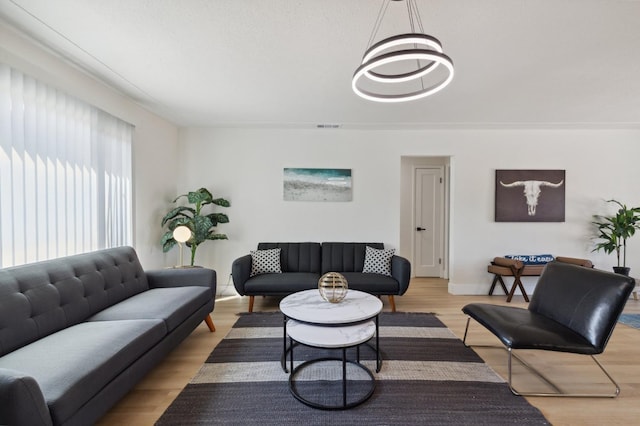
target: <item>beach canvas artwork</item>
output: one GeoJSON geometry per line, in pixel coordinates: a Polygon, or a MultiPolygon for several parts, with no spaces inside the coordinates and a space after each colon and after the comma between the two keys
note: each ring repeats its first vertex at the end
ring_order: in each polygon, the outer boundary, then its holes
{"type": "Polygon", "coordinates": [[[352,200],[352,184],[351,169],[296,168],[284,168],[283,189],[283,199],[286,201],[327,201],[344,202],[352,200]]]}

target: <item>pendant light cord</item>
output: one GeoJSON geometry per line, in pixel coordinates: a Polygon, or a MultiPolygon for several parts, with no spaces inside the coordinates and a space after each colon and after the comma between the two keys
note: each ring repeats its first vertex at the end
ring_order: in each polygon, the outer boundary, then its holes
{"type": "Polygon", "coordinates": [[[425,32],[423,27],[422,20],[416,1],[417,0],[407,0],[408,6],[409,7],[413,9],[413,12],[409,11],[410,19],[412,19],[412,31],[414,30],[413,23],[414,21],[418,24],[419,32],[423,33],[425,32]]]}
{"type": "MultiPolygon", "coordinates": [[[[411,32],[413,33],[417,32],[415,30],[414,21],[418,23],[418,26],[421,33],[425,33],[423,28],[419,11],[415,0],[406,0],[407,10],[408,15],[410,24],[411,32]]],[[[424,91],[425,87],[423,77],[419,78],[421,87],[424,91]]],[[[417,69],[421,69],[421,63],[419,59],[416,59],[416,63],[417,69]]],[[[414,44],[414,49],[418,48],[417,44],[414,44]]]]}
{"type": "Polygon", "coordinates": [[[375,23],[369,40],[365,51],[369,49],[373,43],[374,40],[381,25],[381,23],[386,13],[386,11],[389,5],[390,0],[383,0],[375,23]]]}

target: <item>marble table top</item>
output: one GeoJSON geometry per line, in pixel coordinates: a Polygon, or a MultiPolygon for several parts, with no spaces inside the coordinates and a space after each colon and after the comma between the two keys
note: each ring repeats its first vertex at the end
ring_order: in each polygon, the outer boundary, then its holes
{"type": "Polygon", "coordinates": [[[294,293],[284,298],[280,303],[280,310],[287,317],[302,322],[323,325],[339,325],[365,321],[378,315],[382,310],[383,305],[379,298],[364,292],[349,289],[346,296],[341,302],[333,303],[323,300],[317,288],[294,293]]]}
{"type": "Polygon", "coordinates": [[[323,348],[344,348],[358,345],[371,339],[374,335],[376,330],[374,321],[369,321],[352,325],[348,325],[337,327],[320,326],[303,323],[290,319],[287,323],[287,333],[293,340],[306,345],[323,348]]]}

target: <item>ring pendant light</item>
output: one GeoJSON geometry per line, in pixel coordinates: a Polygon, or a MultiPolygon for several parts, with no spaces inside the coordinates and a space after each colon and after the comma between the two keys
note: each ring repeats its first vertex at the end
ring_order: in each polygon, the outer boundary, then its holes
{"type": "Polygon", "coordinates": [[[384,0],[382,5],[367,48],[364,54],[360,65],[353,74],[352,81],[352,89],[359,96],[365,99],[378,102],[404,102],[423,98],[438,92],[450,83],[454,75],[454,69],[452,59],[443,52],[442,44],[437,38],[424,34],[419,14],[415,0],[406,0],[410,24],[412,32],[392,36],[372,44],[388,8],[390,1],[398,2],[403,0],[384,0]],[[386,72],[382,71],[386,65],[404,63],[414,64],[407,70],[400,71],[386,72]],[[439,69],[440,74],[445,74],[437,78],[435,83],[425,85],[424,77],[439,69]],[[402,83],[418,80],[420,84],[418,91],[402,83]],[[415,32],[415,23],[423,33],[415,32]]]}

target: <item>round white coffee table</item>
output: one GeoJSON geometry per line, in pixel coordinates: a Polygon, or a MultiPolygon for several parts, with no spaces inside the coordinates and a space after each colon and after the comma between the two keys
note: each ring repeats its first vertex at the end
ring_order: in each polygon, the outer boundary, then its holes
{"type": "Polygon", "coordinates": [[[365,321],[376,317],[382,310],[383,305],[379,298],[364,292],[349,289],[346,296],[341,302],[333,303],[323,300],[317,288],[294,293],[284,298],[280,303],[280,310],[287,317],[302,322],[321,325],[342,325],[365,321]]]}
{"type": "Polygon", "coordinates": [[[350,290],[341,302],[333,303],[323,300],[318,290],[314,289],[291,294],[283,299],[280,304],[280,309],[284,316],[282,368],[286,372],[286,356],[290,354],[289,387],[295,398],[312,407],[323,409],[342,409],[354,407],[367,400],[372,394],[375,387],[375,380],[368,368],[360,363],[360,345],[369,341],[375,336],[376,372],[380,371],[382,361],[379,350],[378,316],[382,309],[382,302],[376,297],[360,291],[350,290]],[[334,405],[315,402],[301,395],[297,388],[295,378],[301,370],[313,364],[325,361],[342,361],[342,403],[334,405]],[[354,401],[347,401],[347,364],[353,365],[366,373],[371,383],[370,388],[354,401]],[[293,364],[293,350],[296,343],[315,348],[334,349],[342,349],[342,357],[324,357],[303,362],[294,369],[293,364]],[[347,360],[345,351],[349,348],[356,348],[356,361],[347,360]],[[287,336],[291,340],[287,348],[287,336]]]}

